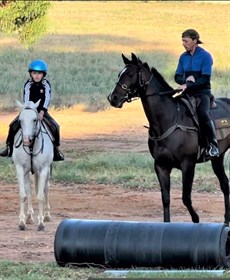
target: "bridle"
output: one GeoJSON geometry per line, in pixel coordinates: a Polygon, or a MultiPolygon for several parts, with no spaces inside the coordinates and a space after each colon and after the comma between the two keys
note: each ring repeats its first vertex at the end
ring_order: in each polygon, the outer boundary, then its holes
{"type": "MultiPolygon", "coordinates": [[[[145,81],[144,80],[142,76],[142,70],[137,66],[135,67],[137,67],[139,79],[138,80],[138,87],[137,87],[133,90],[126,85],[126,84],[118,82],[116,84],[120,86],[126,93],[125,97],[123,98],[126,102],[130,102],[137,99],[141,97],[149,97],[157,94],[162,95],[166,95],[171,96],[182,91],[181,89],[174,89],[166,91],[155,93],[153,93],[146,95],[141,96],[141,93],[147,90],[147,88],[150,84],[154,76],[152,72],[151,73],[149,80],[145,81]]],[[[134,66],[136,65],[131,65],[134,66]]]]}
{"type": "Polygon", "coordinates": [[[36,114],[36,122],[34,123],[35,131],[32,136],[32,139],[30,139],[30,143],[32,143],[28,146],[23,144],[23,132],[22,127],[20,130],[20,134],[18,138],[15,143],[15,148],[18,148],[22,143],[23,145],[23,150],[24,148],[25,153],[31,156],[32,159],[32,156],[36,156],[40,153],[43,152],[44,144],[44,142],[43,133],[47,133],[46,131],[42,131],[42,122],[38,117],[38,111],[30,107],[25,107],[24,110],[33,110],[36,114]],[[33,148],[35,140],[39,137],[40,132],[41,132],[42,142],[41,148],[39,150],[35,155],[33,152],[33,148]],[[25,148],[28,147],[29,149],[29,150],[25,148]]]}
{"type": "Polygon", "coordinates": [[[140,97],[140,93],[138,93],[138,92],[146,90],[149,85],[151,82],[153,78],[153,74],[151,72],[151,75],[148,81],[144,81],[142,76],[142,72],[140,68],[137,66],[136,65],[138,72],[138,86],[133,90],[130,88],[125,84],[123,83],[122,85],[119,81],[115,84],[118,85],[126,92],[126,94],[124,98],[127,102],[130,102],[139,98],[140,97]]]}

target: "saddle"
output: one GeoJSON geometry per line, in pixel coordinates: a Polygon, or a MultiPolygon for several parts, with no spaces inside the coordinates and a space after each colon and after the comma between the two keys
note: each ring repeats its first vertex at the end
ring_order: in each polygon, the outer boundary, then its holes
{"type": "Polygon", "coordinates": [[[46,118],[44,117],[42,122],[45,124],[47,132],[49,135],[49,136],[53,143],[55,142],[55,135],[56,129],[55,129],[53,124],[46,118]]]}
{"type": "MultiPolygon", "coordinates": [[[[221,118],[215,115],[213,108],[214,109],[218,108],[218,105],[214,97],[211,99],[210,108],[210,112],[215,125],[217,136],[217,140],[221,140],[226,138],[230,133],[230,117],[221,117],[221,118]]],[[[186,97],[184,97],[180,98],[180,99],[187,108],[193,119],[196,126],[199,128],[199,124],[198,119],[196,113],[196,108],[200,105],[200,101],[199,97],[195,97],[186,95],[186,97]]],[[[226,104],[226,110],[227,112],[230,110],[228,109],[226,104]]],[[[225,107],[223,102],[221,106],[225,107]]]]}
{"type": "MultiPolygon", "coordinates": [[[[223,102],[221,102],[221,106],[220,103],[214,97],[211,99],[210,108],[210,113],[216,129],[216,137],[218,141],[225,139],[230,133],[230,120],[229,109],[227,105],[223,102]],[[223,111],[227,112],[226,114],[224,113],[220,114],[219,112],[220,108],[218,107],[222,107],[223,111]]],[[[199,161],[204,161],[205,156],[204,154],[206,142],[206,137],[202,134],[197,116],[196,111],[197,106],[199,106],[200,102],[200,101],[199,97],[195,97],[187,95],[184,96],[180,98],[181,102],[185,105],[194,122],[195,126],[198,128],[199,140],[200,144],[198,158],[198,163],[199,161]]]]}
{"type": "Polygon", "coordinates": [[[47,118],[45,116],[43,119],[43,123],[46,125],[47,131],[54,145],[58,146],[60,145],[59,141],[59,137],[56,125],[47,118]]]}

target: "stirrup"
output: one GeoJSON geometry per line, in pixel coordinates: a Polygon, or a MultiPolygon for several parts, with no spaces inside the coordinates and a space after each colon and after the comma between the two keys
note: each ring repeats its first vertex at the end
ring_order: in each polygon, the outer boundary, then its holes
{"type": "Polygon", "coordinates": [[[208,150],[208,154],[212,157],[219,157],[219,151],[217,147],[215,145],[211,144],[210,143],[208,150]]]}

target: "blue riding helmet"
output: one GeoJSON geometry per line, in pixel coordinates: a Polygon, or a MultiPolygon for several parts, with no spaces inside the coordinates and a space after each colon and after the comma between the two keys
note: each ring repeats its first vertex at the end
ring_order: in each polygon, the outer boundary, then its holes
{"type": "Polygon", "coordinates": [[[46,75],[48,68],[48,67],[45,61],[38,59],[33,61],[32,61],[30,65],[29,66],[29,70],[28,68],[29,73],[31,71],[37,71],[45,73],[43,74],[46,75]]]}

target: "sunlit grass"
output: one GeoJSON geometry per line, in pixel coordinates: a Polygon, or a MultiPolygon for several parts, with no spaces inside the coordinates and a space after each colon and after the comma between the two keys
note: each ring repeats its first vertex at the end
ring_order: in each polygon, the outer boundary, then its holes
{"type": "MultiPolygon", "coordinates": [[[[224,56],[229,40],[229,4],[223,1],[219,3],[210,3],[190,1],[177,2],[173,1],[138,1],[107,1],[103,2],[99,1],[88,2],[80,1],[76,3],[72,2],[65,2],[54,4],[50,11],[49,26],[49,34],[73,35],[71,42],[76,36],[75,48],[81,47],[81,36],[86,39],[88,34],[93,37],[98,36],[99,40],[92,40],[90,45],[87,45],[86,51],[109,51],[121,53],[125,49],[129,54],[130,51],[139,52],[152,52],[158,50],[167,51],[173,54],[178,55],[182,50],[180,38],[181,33],[186,29],[190,27],[199,30],[205,44],[215,57],[224,56]]],[[[226,60],[220,62],[226,70],[226,60]]],[[[217,61],[216,67],[221,68],[221,64],[217,61]]]]}
{"type": "Polygon", "coordinates": [[[0,34],[0,49],[1,71],[0,82],[1,86],[0,93],[1,97],[0,110],[12,106],[11,100],[21,97],[23,84],[28,76],[26,71],[29,63],[36,58],[43,58],[49,65],[48,77],[52,83],[53,91],[52,104],[56,107],[66,107],[81,103],[87,104],[89,110],[95,111],[105,109],[109,106],[106,97],[113,87],[117,79],[117,75],[123,66],[121,54],[130,55],[133,51],[144,61],[157,68],[166,79],[172,87],[177,87],[173,79],[179,55],[184,50],[181,44],[181,33],[188,28],[196,28],[199,32],[205,48],[212,53],[214,60],[212,87],[215,96],[228,96],[230,58],[227,49],[230,43],[229,28],[229,2],[223,2],[167,1],[60,1],[53,2],[49,13],[48,24],[48,31],[45,37],[38,42],[33,48],[26,49],[17,41],[16,35],[11,37],[0,34]]]}

